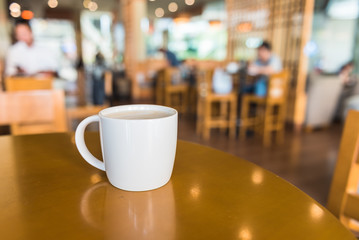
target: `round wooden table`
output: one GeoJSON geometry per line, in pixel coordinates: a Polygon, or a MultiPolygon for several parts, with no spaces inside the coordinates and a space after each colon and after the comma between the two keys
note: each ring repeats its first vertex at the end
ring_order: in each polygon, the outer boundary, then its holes
{"type": "MultiPolygon", "coordinates": [[[[73,133],[24,136],[8,136],[0,137],[0,150],[1,154],[0,181],[1,196],[0,201],[0,239],[186,239],[273,239],[277,240],[286,239],[297,240],[310,239],[355,239],[353,235],[330,213],[315,201],[295,187],[277,176],[247,161],[214,149],[178,140],[177,154],[172,178],[168,184],[156,190],[145,192],[127,192],[112,187],[108,182],[105,173],[90,166],[80,156],[74,144],[73,133]]],[[[96,156],[101,156],[98,134],[90,133],[85,136],[89,147],[96,156]]]]}

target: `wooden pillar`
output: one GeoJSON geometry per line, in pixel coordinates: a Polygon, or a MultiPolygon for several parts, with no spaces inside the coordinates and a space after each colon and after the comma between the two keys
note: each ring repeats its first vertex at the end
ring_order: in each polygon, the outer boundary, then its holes
{"type": "Polygon", "coordinates": [[[122,54],[121,49],[118,48],[116,41],[117,40],[116,37],[115,32],[117,25],[118,24],[123,22],[122,15],[121,6],[119,1],[115,1],[115,5],[112,12],[113,12],[113,18],[111,32],[112,32],[111,37],[112,35],[112,47],[113,51],[112,60],[115,65],[116,65],[120,62],[118,62],[119,58],[119,55],[122,54]]]}
{"type": "MultiPolygon", "coordinates": [[[[84,68],[84,66],[78,66],[77,73],[78,73],[77,82],[77,98],[78,102],[76,103],[80,106],[83,106],[87,104],[86,97],[86,89],[87,91],[86,82],[86,78],[84,68]]],[[[82,61],[83,57],[82,53],[82,41],[81,20],[81,11],[79,10],[74,10],[73,13],[73,19],[75,31],[75,37],[77,49],[77,57],[79,61],[82,61]]]]}
{"type": "Polygon", "coordinates": [[[73,17],[75,32],[75,37],[77,48],[77,54],[78,58],[82,58],[82,39],[81,22],[81,11],[79,10],[75,10],[73,13],[73,17]]]}
{"type": "Polygon", "coordinates": [[[147,4],[146,0],[120,0],[121,7],[124,24],[125,32],[125,46],[124,61],[126,68],[127,74],[134,80],[134,71],[137,63],[146,60],[145,36],[141,28],[141,21],[147,17],[147,4]]]}
{"type": "Polygon", "coordinates": [[[278,0],[273,2],[277,4],[272,8],[271,17],[273,16],[272,21],[272,25],[268,32],[268,36],[271,36],[270,41],[272,45],[272,49],[274,53],[278,54],[282,58],[282,62],[284,60],[283,58],[285,54],[284,43],[288,41],[284,34],[284,30],[283,22],[285,21],[284,10],[284,4],[281,2],[284,0],[278,0]]]}
{"type": "Polygon", "coordinates": [[[3,0],[0,0],[0,91],[2,91],[3,86],[4,66],[4,58],[5,60],[7,50],[10,45],[10,36],[8,23],[7,14],[8,9],[7,5],[7,1],[3,0]]]}
{"type": "Polygon", "coordinates": [[[234,20],[233,11],[234,0],[226,0],[226,4],[227,20],[227,50],[226,59],[230,61],[234,60],[235,42],[234,44],[235,32],[235,28],[233,18],[234,20]]]}
{"type": "Polygon", "coordinates": [[[309,41],[310,41],[312,29],[312,24],[314,9],[314,0],[305,0],[303,15],[303,19],[301,35],[300,55],[299,60],[298,74],[297,79],[295,91],[294,116],[294,122],[295,128],[298,132],[301,129],[305,120],[307,98],[305,90],[308,70],[308,58],[304,52],[304,48],[309,41]]]}
{"type": "Polygon", "coordinates": [[[8,22],[7,15],[8,8],[6,4],[8,2],[4,0],[0,0],[0,59],[4,59],[5,55],[6,55],[6,51],[10,45],[10,38],[8,22]]]}

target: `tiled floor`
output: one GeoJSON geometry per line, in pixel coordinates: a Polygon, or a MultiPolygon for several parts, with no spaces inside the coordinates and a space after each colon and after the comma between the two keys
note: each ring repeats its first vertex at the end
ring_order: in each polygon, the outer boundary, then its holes
{"type": "Polygon", "coordinates": [[[263,147],[259,137],[250,137],[246,140],[230,140],[227,135],[216,130],[212,130],[211,140],[207,141],[203,140],[195,134],[195,122],[193,118],[185,117],[181,117],[179,121],[179,139],[190,141],[209,146],[230,153],[254,163],[276,174],[285,179],[305,192],[324,206],[326,203],[330,185],[339,146],[341,133],[341,126],[338,124],[324,130],[316,131],[309,133],[296,134],[290,130],[286,132],[285,143],[267,148],[263,147]]]}

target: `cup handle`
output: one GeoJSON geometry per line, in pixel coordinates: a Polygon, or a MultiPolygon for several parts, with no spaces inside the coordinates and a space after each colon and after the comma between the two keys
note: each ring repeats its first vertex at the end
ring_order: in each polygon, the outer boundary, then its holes
{"type": "Polygon", "coordinates": [[[77,148],[83,158],[91,165],[101,170],[105,171],[105,166],[104,162],[101,161],[92,155],[89,151],[85,143],[84,138],[84,133],[87,126],[88,125],[93,122],[99,122],[100,120],[98,115],[94,115],[89,117],[88,117],[81,122],[78,126],[75,133],[75,140],[77,148]]]}

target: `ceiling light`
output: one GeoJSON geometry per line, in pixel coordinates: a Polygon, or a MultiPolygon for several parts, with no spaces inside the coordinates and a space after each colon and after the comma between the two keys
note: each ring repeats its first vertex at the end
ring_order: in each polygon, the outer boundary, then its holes
{"type": "Polygon", "coordinates": [[[355,19],[359,17],[359,5],[357,1],[358,0],[344,0],[342,1],[331,1],[327,9],[328,14],[331,18],[338,19],[355,19]]]}
{"type": "Polygon", "coordinates": [[[220,28],[222,26],[222,22],[218,20],[211,20],[209,21],[210,27],[216,28],[220,28]]]}
{"type": "Polygon", "coordinates": [[[10,14],[12,17],[16,18],[20,17],[21,13],[20,11],[15,12],[17,11],[13,12],[15,11],[11,11],[10,14]]]}
{"type": "Polygon", "coordinates": [[[56,8],[58,5],[58,1],[56,0],[48,0],[48,6],[51,8],[56,8]]]}
{"type": "Polygon", "coordinates": [[[176,12],[178,10],[178,6],[177,3],[173,2],[171,2],[168,6],[168,10],[171,12],[176,12]]]}
{"type": "Polygon", "coordinates": [[[180,24],[184,24],[188,22],[189,22],[190,19],[189,18],[185,16],[180,16],[182,17],[178,17],[173,19],[174,23],[179,25],[180,24]]]}
{"type": "Polygon", "coordinates": [[[19,4],[14,2],[15,3],[11,3],[9,6],[9,10],[12,12],[20,12],[21,7],[20,6],[19,4]]]}
{"type": "Polygon", "coordinates": [[[34,15],[32,11],[28,10],[24,10],[23,12],[22,10],[21,16],[23,19],[28,20],[32,19],[34,15]]]}
{"type": "Polygon", "coordinates": [[[193,5],[195,2],[195,0],[185,0],[185,3],[188,5],[193,5]]]}
{"type": "Polygon", "coordinates": [[[252,30],[253,26],[254,25],[250,22],[243,22],[237,25],[237,30],[240,32],[250,32],[252,30]]]}
{"type": "Polygon", "coordinates": [[[88,5],[88,9],[91,11],[96,11],[98,8],[98,6],[96,2],[92,2],[92,0],[88,5]]]}
{"type": "Polygon", "coordinates": [[[160,18],[164,16],[164,10],[161,8],[157,8],[155,11],[155,13],[156,17],[160,18]]]}

